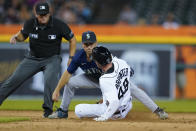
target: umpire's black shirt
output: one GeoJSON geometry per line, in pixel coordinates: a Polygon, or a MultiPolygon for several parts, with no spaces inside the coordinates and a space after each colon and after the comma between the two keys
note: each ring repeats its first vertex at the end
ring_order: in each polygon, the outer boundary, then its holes
{"type": "Polygon", "coordinates": [[[21,31],[21,32],[25,38],[29,37],[30,49],[30,55],[34,57],[41,58],[49,57],[55,55],[59,55],[60,53],[62,37],[63,37],[67,40],[70,40],[74,35],[68,25],[62,21],[51,16],[47,25],[40,25],[37,20],[36,18],[33,18],[25,22],[25,23],[21,31]]]}

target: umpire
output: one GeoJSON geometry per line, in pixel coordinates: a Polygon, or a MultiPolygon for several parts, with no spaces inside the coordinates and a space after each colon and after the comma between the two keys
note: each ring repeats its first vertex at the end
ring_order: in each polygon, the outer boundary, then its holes
{"type": "Polygon", "coordinates": [[[48,117],[53,111],[53,107],[52,94],[58,82],[60,74],[61,56],[60,57],[61,43],[62,37],[69,41],[70,48],[69,51],[70,58],[69,56],[68,66],[71,61],[73,55],[74,56],[76,48],[76,39],[70,28],[69,28],[67,24],[51,16],[51,8],[47,2],[39,2],[35,4],[34,9],[35,18],[30,19],[25,22],[23,27],[18,33],[11,37],[10,42],[11,44],[15,44],[17,42],[21,42],[29,37],[30,49],[29,53],[25,56],[24,60],[20,63],[16,70],[11,77],[6,80],[0,87],[0,106],[4,100],[29,78],[38,72],[43,71],[44,77],[44,102],[42,106],[44,111],[43,117],[48,117]]]}

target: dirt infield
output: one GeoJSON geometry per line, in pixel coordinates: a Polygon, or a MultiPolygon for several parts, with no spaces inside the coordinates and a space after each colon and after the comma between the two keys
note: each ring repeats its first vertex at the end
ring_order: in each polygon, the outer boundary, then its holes
{"type": "Polygon", "coordinates": [[[44,118],[42,118],[42,112],[40,111],[0,111],[0,117],[6,116],[7,117],[11,116],[24,117],[28,117],[32,119],[30,121],[16,122],[4,123],[0,123],[0,131],[8,131],[12,130],[17,131],[29,130],[42,131],[58,131],[62,130],[67,131],[196,131],[196,113],[169,113],[169,119],[167,120],[160,120],[153,114],[149,112],[130,112],[126,119],[112,121],[112,120],[105,122],[96,122],[91,119],[80,119],[75,116],[74,112],[69,112],[69,118],[67,119],[58,119],[52,120],[44,118]]]}

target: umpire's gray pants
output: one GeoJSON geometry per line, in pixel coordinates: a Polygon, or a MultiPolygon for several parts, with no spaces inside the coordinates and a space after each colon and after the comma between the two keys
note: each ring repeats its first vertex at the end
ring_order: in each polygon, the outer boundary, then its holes
{"type": "Polygon", "coordinates": [[[87,74],[84,73],[71,77],[68,83],[64,88],[63,96],[60,108],[62,108],[64,110],[68,110],[69,105],[74,95],[76,89],[81,88],[99,88],[99,80],[86,75],[87,74]]]}
{"type": "Polygon", "coordinates": [[[24,58],[24,59],[19,65],[16,69],[12,76],[10,77],[3,83],[2,84],[0,88],[0,106],[6,98],[18,88],[22,84],[29,78],[33,76],[35,74],[41,71],[43,71],[44,77],[44,103],[42,107],[46,110],[48,110],[52,111],[53,106],[52,95],[53,92],[58,82],[60,75],[61,57],[58,55],[54,55],[54,56],[47,58],[42,59],[32,58],[24,58]]]}

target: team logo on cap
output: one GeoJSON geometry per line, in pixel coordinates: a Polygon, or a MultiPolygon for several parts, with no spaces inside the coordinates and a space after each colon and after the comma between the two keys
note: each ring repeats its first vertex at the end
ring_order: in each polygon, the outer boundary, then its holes
{"type": "Polygon", "coordinates": [[[40,6],[40,10],[43,10],[47,8],[44,6],[40,6]]]}
{"type": "Polygon", "coordinates": [[[90,34],[86,34],[86,38],[89,39],[90,39],[90,34]]]}

